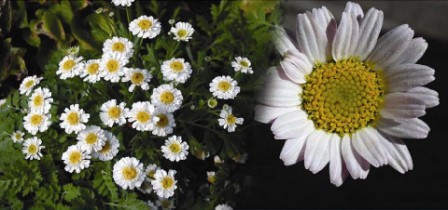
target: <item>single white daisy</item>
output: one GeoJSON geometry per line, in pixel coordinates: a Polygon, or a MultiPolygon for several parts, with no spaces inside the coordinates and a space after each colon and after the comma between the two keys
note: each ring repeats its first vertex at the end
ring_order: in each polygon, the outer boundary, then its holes
{"type": "Polygon", "coordinates": [[[33,111],[40,112],[45,114],[48,113],[51,107],[51,104],[53,101],[52,97],[51,99],[52,94],[48,88],[42,88],[40,87],[35,89],[29,100],[28,105],[31,111],[33,111]]]}
{"type": "Polygon", "coordinates": [[[194,32],[194,29],[190,23],[186,22],[177,22],[175,25],[175,26],[170,29],[170,33],[174,35],[174,37],[173,39],[177,41],[183,41],[187,42],[191,39],[194,32]]]}
{"type": "Polygon", "coordinates": [[[105,142],[102,148],[98,151],[94,151],[93,154],[94,157],[99,159],[103,161],[108,161],[113,159],[117,154],[119,150],[120,149],[118,149],[120,145],[118,140],[117,137],[110,132],[108,131],[104,131],[104,134],[106,138],[105,142]]]}
{"type": "Polygon", "coordinates": [[[34,75],[35,76],[29,76],[24,79],[20,85],[19,89],[19,93],[23,95],[24,94],[28,96],[36,85],[38,85],[42,79],[42,77],[38,77],[34,75]]]}
{"type": "Polygon", "coordinates": [[[90,153],[93,151],[99,151],[102,149],[106,142],[106,138],[104,130],[97,126],[87,126],[86,129],[82,130],[78,135],[77,137],[78,143],[81,147],[83,149],[89,152],[90,153]]]}
{"type": "Polygon", "coordinates": [[[120,81],[120,77],[124,75],[124,71],[123,67],[129,62],[127,57],[125,55],[118,53],[110,52],[112,53],[107,53],[103,54],[100,64],[99,71],[100,69],[100,76],[104,78],[104,80],[109,81],[113,83],[116,83],[120,81]]]}
{"type": "Polygon", "coordinates": [[[169,81],[173,81],[179,83],[185,83],[187,79],[191,76],[192,70],[191,65],[182,58],[172,58],[169,60],[167,60],[162,63],[161,70],[164,80],[169,81]]]}
{"type": "Polygon", "coordinates": [[[138,37],[151,39],[157,36],[161,31],[161,25],[159,21],[151,16],[147,16],[143,15],[138,18],[133,20],[129,25],[129,31],[134,35],[138,37]]]}
{"type": "Polygon", "coordinates": [[[133,43],[127,39],[122,37],[114,37],[106,40],[103,45],[103,52],[104,54],[113,53],[123,54],[125,57],[129,59],[133,55],[134,51],[133,47],[133,43]]]}
{"type": "Polygon", "coordinates": [[[234,99],[236,96],[240,91],[240,87],[236,85],[238,85],[237,81],[236,81],[229,76],[219,76],[214,78],[210,84],[210,88],[209,90],[213,95],[219,99],[234,99]]]}
{"type": "Polygon", "coordinates": [[[159,119],[157,123],[155,125],[154,130],[152,130],[152,134],[158,136],[163,137],[173,133],[173,128],[177,126],[174,119],[174,115],[170,112],[166,111],[166,109],[158,107],[156,107],[156,109],[154,113],[154,116],[158,117],[159,119]]]}
{"type": "Polygon", "coordinates": [[[31,160],[35,159],[40,160],[40,159],[42,156],[41,149],[46,148],[43,146],[41,146],[42,142],[41,139],[40,139],[36,137],[32,137],[27,139],[26,139],[23,144],[23,147],[22,152],[26,155],[25,159],[29,159],[31,160]]]}
{"type": "Polygon", "coordinates": [[[51,115],[49,114],[45,114],[41,112],[33,111],[29,112],[24,118],[24,127],[30,134],[34,135],[38,132],[43,132],[47,130],[51,124],[51,115]]]}
{"type": "Polygon", "coordinates": [[[143,164],[137,159],[133,157],[124,157],[114,164],[113,171],[113,178],[116,184],[123,188],[124,190],[128,189],[132,190],[137,187],[137,188],[141,186],[142,182],[144,181],[145,175],[143,169],[143,164]]]}
{"type": "Polygon", "coordinates": [[[155,164],[148,164],[145,170],[146,178],[147,181],[150,181],[155,179],[155,178],[154,174],[155,176],[156,171],[160,169],[160,167],[159,167],[155,164]]]}
{"type": "Polygon", "coordinates": [[[148,90],[149,88],[149,83],[152,77],[150,73],[145,69],[133,68],[126,68],[125,66],[124,71],[124,77],[122,78],[122,82],[126,82],[130,81],[131,85],[128,90],[129,92],[133,92],[136,86],[138,86],[143,90],[148,90]]]}
{"type": "Polygon", "coordinates": [[[215,184],[216,180],[216,172],[214,171],[207,171],[206,173],[207,177],[207,181],[212,184],[215,184]]]}
{"type": "Polygon", "coordinates": [[[125,109],[126,103],[122,102],[118,104],[116,99],[112,99],[108,101],[104,103],[103,103],[100,109],[101,110],[100,114],[100,118],[102,122],[106,125],[110,127],[112,127],[114,123],[120,125],[122,125],[126,123],[126,119],[125,117],[129,110],[130,109],[126,108],[125,109]]]}
{"type": "Polygon", "coordinates": [[[153,189],[159,197],[166,198],[168,198],[174,195],[174,192],[177,188],[177,182],[174,176],[177,172],[174,170],[169,170],[167,173],[165,170],[161,169],[157,170],[154,176],[156,180],[152,180],[151,183],[153,185],[153,189]]]}
{"type": "Polygon", "coordinates": [[[216,206],[215,209],[216,210],[233,210],[233,208],[227,204],[220,204],[216,206]]]}
{"type": "Polygon", "coordinates": [[[189,146],[187,143],[182,141],[182,137],[174,135],[165,140],[165,144],[161,148],[162,153],[165,158],[173,162],[179,162],[180,160],[184,160],[187,158],[189,146]]]}
{"type": "Polygon", "coordinates": [[[128,121],[132,123],[132,127],[137,130],[140,131],[151,131],[153,130],[156,123],[158,122],[159,118],[153,115],[155,110],[155,107],[148,101],[144,101],[142,102],[137,102],[132,105],[132,108],[127,114],[128,121]]]}
{"type": "Polygon", "coordinates": [[[77,57],[71,54],[66,56],[61,60],[59,64],[59,68],[56,72],[57,76],[58,74],[60,78],[64,80],[68,78],[72,78],[80,74],[83,68],[83,61],[82,63],[83,57],[81,56],[82,57],[77,57]]]}
{"type": "Polygon", "coordinates": [[[156,203],[162,210],[166,210],[175,209],[174,202],[174,197],[173,199],[163,198],[159,198],[156,202],[156,203]]]}
{"type": "Polygon", "coordinates": [[[314,173],[320,172],[329,162],[330,182],[339,187],[349,174],[355,179],[366,179],[371,166],[377,167],[388,164],[401,173],[414,169],[410,153],[401,138],[426,138],[430,129],[428,125],[417,118],[424,115],[426,109],[439,104],[438,93],[422,86],[434,80],[434,69],[416,63],[426,51],[427,44],[423,38],[413,38],[415,32],[406,25],[402,25],[388,32],[378,39],[383,21],[383,12],[372,7],[365,15],[358,4],[349,2],[338,25],[328,8],[323,7],[297,16],[297,48],[281,28],[276,33],[276,45],[279,52],[284,58],[279,67],[270,70],[264,90],[258,98],[262,104],[256,107],[255,120],[265,123],[273,123],[271,128],[276,139],[287,139],[280,156],[285,165],[291,165],[304,160],[305,168],[314,173]]]}
{"type": "Polygon", "coordinates": [[[181,107],[183,99],[183,97],[181,91],[175,88],[174,88],[172,84],[163,84],[153,90],[153,92],[151,96],[151,101],[157,108],[164,109],[169,112],[173,112],[177,110],[181,107]]]}
{"type": "Polygon", "coordinates": [[[218,119],[219,125],[221,126],[229,132],[234,132],[237,125],[242,125],[244,121],[244,119],[242,118],[238,118],[232,114],[232,107],[230,106],[225,105],[221,111],[220,115],[221,119],[218,119]]]}
{"type": "Polygon", "coordinates": [[[252,74],[253,72],[251,65],[251,63],[249,59],[245,57],[241,57],[239,56],[234,59],[236,60],[231,62],[231,66],[233,67],[236,72],[240,71],[243,73],[247,73],[252,74]]]}
{"type": "Polygon", "coordinates": [[[78,145],[73,145],[68,147],[68,148],[62,155],[62,159],[65,165],[64,169],[68,172],[72,174],[74,170],[76,173],[80,173],[80,171],[90,166],[90,158],[91,160],[90,152],[82,148],[81,145],[77,144],[78,145]]]}
{"type": "Polygon", "coordinates": [[[11,139],[12,139],[14,143],[22,143],[23,139],[24,140],[23,136],[24,138],[24,133],[21,131],[16,131],[11,134],[11,139]]]}
{"type": "Polygon", "coordinates": [[[131,5],[135,0],[112,0],[111,2],[116,6],[130,7],[131,5]]]}
{"type": "Polygon", "coordinates": [[[90,117],[90,114],[86,113],[85,113],[83,109],[80,109],[78,104],[73,104],[75,105],[70,105],[70,107],[69,108],[65,108],[64,113],[60,116],[60,120],[62,121],[60,124],[61,128],[64,128],[66,133],[71,134],[73,131],[76,135],[77,134],[86,128],[85,123],[87,123],[90,117]]]}
{"type": "Polygon", "coordinates": [[[85,79],[83,79],[83,80],[90,83],[95,83],[101,79],[100,72],[100,65],[101,59],[92,59],[84,62],[81,72],[80,76],[85,79]]]}

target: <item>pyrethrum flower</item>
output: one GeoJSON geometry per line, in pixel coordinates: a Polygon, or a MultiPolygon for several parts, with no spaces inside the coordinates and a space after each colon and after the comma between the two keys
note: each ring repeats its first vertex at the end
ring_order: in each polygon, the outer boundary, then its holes
{"type": "Polygon", "coordinates": [[[414,169],[410,153],[401,138],[427,138],[430,127],[418,118],[425,114],[425,109],[439,105],[438,93],[422,86],[434,80],[434,70],[427,66],[415,64],[425,52],[427,44],[423,38],[413,38],[414,32],[406,25],[402,25],[388,32],[377,40],[383,23],[383,12],[373,8],[364,15],[361,7],[357,4],[349,2],[337,27],[332,14],[324,7],[305,14],[298,14],[297,39],[299,48],[295,47],[283,30],[278,30],[276,41],[277,49],[284,57],[280,66],[269,73],[264,91],[258,99],[262,104],[256,107],[256,120],[266,123],[273,123],[271,128],[276,139],[287,139],[280,156],[285,165],[291,165],[303,160],[305,167],[314,173],[320,172],[329,162],[330,177],[331,183],[340,186],[349,173],[354,179],[366,179],[371,165],[377,167],[388,164],[401,173],[414,169]],[[332,30],[336,33],[326,33],[332,30]]]}
{"type": "Polygon", "coordinates": [[[151,96],[151,102],[159,109],[164,109],[169,112],[173,112],[177,110],[181,107],[183,99],[183,97],[181,91],[175,88],[174,88],[172,84],[163,84],[153,90],[153,92],[151,96]]]}
{"type": "Polygon", "coordinates": [[[103,161],[108,161],[113,159],[117,154],[119,150],[118,149],[120,145],[118,140],[116,136],[114,136],[111,132],[107,131],[104,131],[104,134],[106,139],[104,144],[100,150],[98,151],[94,151],[93,156],[103,161]]]}
{"type": "Polygon", "coordinates": [[[249,59],[245,57],[241,57],[239,56],[235,58],[235,61],[232,61],[231,64],[234,69],[236,72],[240,71],[243,73],[247,73],[252,74],[253,72],[251,65],[251,63],[249,59]]]}
{"type": "Polygon", "coordinates": [[[115,53],[122,54],[127,58],[129,58],[133,55],[134,51],[132,41],[131,43],[128,39],[121,37],[114,37],[110,39],[108,39],[106,40],[103,45],[103,53],[107,54],[108,53],[115,53]]]}
{"type": "Polygon", "coordinates": [[[104,78],[104,80],[109,81],[115,83],[119,82],[122,75],[123,76],[124,75],[124,71],[123,67],[128,63],[128,59],[125,55],[118,53],[110,52],[112,53],[109,53],[103,54],[100,64],[100,76],[104,78]]]}
{"type": "Polygon", "coordinates": [[[19,93],[23,95],[23,94],[28,95],[29,95],[35,86],[39,84],[42,79],[42,77],[38,77],[34,75],[35,76],[29,76],[24,79],[21,84],[19,88],[19,93]]]}
{"type": "Polygon", "coordinates": [[[99,59],[90,59],[92,60],[87,60],[83,65],[80,76],[82,77],[84,81],[92,83],[95,83],[101,79],[100,72],[100,64],[101,60],[99,59]]]}
{"type": "Polygon", "coordinates": [[[62,155],[62,160],[64,161],[65,167],[64,169],[68,172],[72,174],[74,170],[76,173],[80,173],[80,171],[90,166],[90,161],[91,157],[88,151],[83,149],[81,145],[76,144],[78,145],[73,145],[68,147],[67,151],[65,151],[62,155]]]}
{"type": "Polygon", "coordinates": [[[135,0],[112,0],[112,3],[116,6],[130,7],[131,5],[135,0]]]}
{"type": "Polygon", "coordinates": [[[233,115],[231,106],[225,105],[221,111],[220,115],[221,119],[218,119],[219,125],[221,126],[229,132],[234,132],[237,125],[242,125],[244,121],[244,119],[242,118],[237,118],[237,117],[233,115]]]}
{"type": "Polygon", "coordinates": [[[162,108],[156,107],[156,109],[154,113],[154,116],[158,117],[159,119],[154,128],[152,131],[153,136],[154,135],[163,137],[168,135],[169,134],[173,133],[173,129],[176,125],[173,114],[169,112],[162,108]]]}
{"type": "Polygon", "coordinates": [[[174,190],[178,189],[177,188],[177,182],[174,176],[177,172],[174,170],[169,170],[168,173],[165,170],[161,169],[157,170],[154,176],[156,180],[152,180],[151,183],[153,185],[153,189],[159,197],[164,198],[168,198],[174,195],[174,190]]]}
{"type": "Polygon", "coordinates": [[[31,160],[35,159],[40,160],[40,159],[42,156],[41,149],[46,148],[43,146],[41,146],[42,142],[41,139],[40,139],[36,137],[31,137],[33,138],[29,138],[24,141],[23,146],[22,152],[26,155],[25,159],[29,159],[31,160]]]}
{"type": "Polygon", "coordinates": [[[136,86],[140,87],[142,90],[146,90],[150,89],[148,84],[150,81],[152,77],[150,73],[145,69],[133,68],[124,68],[124,75],[126,75],[122,78],[122,82],[131,82],[131,85],[128,90],[129,92],[133,92],[136,86]]]}
{"type": "Polygon", "coordinates": [[[214,171],[208,171],[206,172],[207,176],[207,181],[212,184],[214,184],[216,181],[216,172],[214,171]]]}
{"type": "Polygon", "coordinates": [[[144,181],[145,175],[143,169],[143,164],[137,159],[133,157],[124,157],[114,164],[113,171],[113,178],[116,184],[117,184],[124,189],[128,189],[132,190],[137,187],[140,187],[143,181],[144,181]]]}
{"type": "Polygon", "coordinates": [[[153,114],[155,110],[155,108],[150,102],[146,101],[144,102],[137,102],[132,105],[132,109],[127,113],[128,121],[132,123],[132,127],[140,131],[150,131],[154,129],[155,123],[157,123],[159,119],[159,118],[154,116],[153,114]]]}
{"type": "Polygon", "coordinates": [[[22,143],[24,135],[25,134],[21,131],[16,131],[11,134],[11,139],[12,139],[14,143],[22,143]]]}
{"type": "Polygon", "coordinates": [[[45,114],[42,112],[34,111],[29,112],[24,118],[24,127],[30,134],[35,135],[39,130],[39,132],[43,132],[47,130],[51,124],[51,115],[49,114],[45,114]]]}
{"type": "Polygon", "coordinates": [[[85,113],[83,109],[80,109],[78,104],[73,104],[75,105],[70,105],[70,107],[69,108],[65,108],[64,112],[59,119],[63,122],[60,123],[61,128],[64,128],[66,133],[71,134],[73,131],[76,135],[77,134],[86,128],[85,123],[87,123],[90,117],[89,113],[85,113]]]}
{"type": "Polygon", "coordinates": [[[122,102],[118,104],[117,103],[116,99],[112,99],[102,104],[102,105],[100,109],[101,110],[100,114],[100,118],[102,122],[106,125],[110,127],[112,127],[114,123],[120,125],[122,125],[126,123],[126,119],[125,117],[129,110],[129,109],[125,108],[126,104],[126,103],[122,102]]]}
{"type": "Polygon", "coordinates": [[[192,72],[191,65],[182,58],[174,58],[165,61],[162,63],[161,70],[165,81],[173,81],[179,83],[185,83],[186,81],[190,76],[192,72]]]}
{"type": "Polygon", "coordinates": [[[165,145],[161,147],[161,151],[163,152],[163,156],[167,159],[173,162],[179,162],[180,160],[184,160],[187,158],[189,146],[187,143],[182,141],[182,137],[174,135],[170,137],[165,141],[165,145]]]}
{"type": "Polygon", "coordinates": [[[81,147],[83,149],[89,152],[89,153],[93,151],[98,151],[102,149],[106,142],[106,138],[104,130],[97,126],[88,126],[88,127],[79,133],[77,137],[78,143],[81,147]]]}
{"type": "Polygon", "coordinates": [[[209,89],[212,94],[219,99],[234,99],[240,91],[240,86],[239,88],[237,81],[233,80],[230,76],[219,76],[214,78],[210,84],[210,89],[209,89]]]}
{"type": "Polygon", "coordinates": [[[233,210],[233,208],[227,204],[220,204],[216,206],[215,209],[216,210],[233,210]]]}
{"type": "Polygon", "coordinates": [[[170,33],[174,35],[174,37],[173,39],[177,41],[183,41],[187,42],[191,39],[194,32],[194,29],[193,29],[191,24],[187,22],[177,22],[174,27],[173,26],[170,30],[170,33]]]}
{"type": "Polygon", "coordinates": [[[51,104],[53,101],[52,97],[51,99],[52,94],[48,88],[40,88],[40,87],[35,89],[29,100],[28,104],[29,108],[33,111],[44,113],[48,113],[51,107],[51,104]]]}
{"type": "Polygon", "coordinates": [[[134,35],[138,37],[151,39],[157,36],[161,31],[161,25],[159,21],[151,16],[146,16],[144,15],[132,21],[129,25],[129,31],[134,35]]]}
{"type": "Polygon", "coordinates": [[[58,74],[61,80],[62,79],[72,78],[80,74],[83,68],[83,64],[81,61],[84,59],[81,57],[77,57],[71,54],[64,57],[59,64],[59,68],[56,72],[57,76],[58,74]]]}

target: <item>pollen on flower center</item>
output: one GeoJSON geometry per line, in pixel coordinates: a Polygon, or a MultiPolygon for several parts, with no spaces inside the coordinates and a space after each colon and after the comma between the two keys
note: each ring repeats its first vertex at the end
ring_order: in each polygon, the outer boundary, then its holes
{"type": "Polygon", "coordinates": [[[161,182],[162,182],[162,186],[164,189],[168,189],[172,187],[174,183],[173,179],[169,177],[164,177],[161,182]]]}
{"type": "Polygon", "coordinates": [[[160,114],[157,116],[159,119],[158,123],[157,121],[157,126],[160,127],[165,127],[167,126],[169,122],[168,117],[164,114],[160,114]]]}
{"type": "Polygon", "coordinates": [[[144,79],[144,75],[142,73],[138,72],[134,72],[132,75],[131,80],[132,83],[135,84],[141,84],[144,79]]]}
{"type": "Polygon", "coordinates": [[[217,86],[219,90],[220,90],[224,92],[228,91],[231,87],[231,84],[229,82],[225,81],[220,81],[217,86]]]}
{"type": "Polygon", "coordinates": [[[121,42],[115,42],[114,44],[113,42],[112,49],[113,51],[124,52],[125,48],[125,45],[121,42]]]}
{"type": "Polygon", "coordinates": [[[121,113],[121,109],[117,106],[114,106],[114,107],[109,108],[108,112],[108,116],[111,118],[115,119],[119,117],[120,117],[121,113]]]}
{"type": "Polygon", "coordinates": [[[37,114],[36,114],[32,116],[30,120],[31,124],[36,126],[41,124],[43,119],[43,117],[41,115],[37,114]]]}
{"type": "Polygon", "coordinates": [[[26,88],[29,88],[34,85],[34,81],[32,80],[30,80],[26,82],[25,85],[26,88]]]}
{"type": "Polygon", "coordinates": [[[98,136],[94,133],[89,133],[86,138],[86,142],[89,144],[93,144],[97,142],[98,138],[98,136]]]}
{"type": "Polygon", "coordinates": [[[91,64],[87,67],[87,70],[88,74],[92,75],[97,74],[99,68],[99,64],[95,63],[91,64]]]}
{"type": "Polygon", "coordinates": [[[34,98],[33,102],[35,106],[42,106],[44,100],[43,99],[42,95],[38,95],[35,97],[34,98]]]}
{"type": "Polygon", "coordinates": [[[172,92],[166,91],[161,94],[160,95],[160,101],[166,104],[171,104],[174,100],[174,96],[172,92]]]}
{"type": "Polygon", "coordinates": [[[246,68],[250,66],[249,65],[246,61],[240,61],[240,65],[246,68]]]}
{"type": "Polygon", "coordinates": [[[31,154],[36,154],[37,152],[37,146],[34,144],[30,144],[32,145],[29,145],[28,149],[28,153],[31,154]]]}
{"type": "Polygon", "coordinates": [[[150,114],[144,111],[140,111],[139,113],[138,111],[136,118],[139,122],[143,123],[147,122],[150,118],[151,117],[150,114]]]}
{"type": "Polygon", "coordinates": [[[119,63],[115,60],[109,60],[106,65],[107,66],[107,70],[111,73],[117,72],[119,68],[119,63]]]}
{"type": "Polygon", "coordinates": [[[324,130],[331,133],[336,133],[340,135],[353,133],[359,129],[363,128],[374,122],[379,116],[379,111],[383,101],[384,89],[385,89],[383,81],[377,71],[373,71],[370,65],[355,58],[351,58],[343,60],[317,65],[311,74],[306,77],[306,82],[303,87],[302,100],[303,109],[308,113],[309,118],[313,121],[316,128],[324,130]]]}
{"type": "Polygon", "coordinates": [[[171,61],[170,67],[173,71],[178,73],[182,71],[184,67],[182,63],[179,61],[173,61],[172,63],[171,61]]]}
{"type": "Polygon", "coordinates": [[[122,171],[122,172],[124,179],[129,180],[135,179],[137,175],[137,170],[133,167],[124,167],[122,171]]]}
{"type": "Polygon", "coordinates": [[[179,37],[185,37],[187,35],[187,31],[183,29],[182,29],[178,31],[177,34],[179,37]]]}
{"type": "Polygon", "coordinates": [[[236,122],[236,118],[233,114],[229,114],[228,116],[227,114],[226,120],[228,124],[235,124],[236,122]]]}
{"type": "Polygon", "coordinates": [[[69,160],[71,164],[77,164],[81,161],[82,157],[82,154],[81,153],[77,151],[72,151],[74,152],[70,153],[69,160]]]}
{"type": "Polygon", "coordinates": [[[177,143],[171,143],[173,144],[169,145],[169,149],[174,153],[176,154],[180,152],[181,150],[181,145],[177,143]]]}
{"type": "Polygon", "coordinates": [[[150,20],[144,19],[142,21],[141,19],[138,23],[138,25],[141,29],[146,30],[150,29],[151,28],[153,24],[150,20]]]}
{"type": "Polygon", "coordinates": [[[103,154],[109,152],[111,148],[111,143],[108,141],[106,141],[106,142],[102,148],[99,152],[103,154]]]}
{"type": "Polygon", "coordinates": [[[67,119],[68,123],[71,125],[75,125],[79,123],[79,116],[76,112],[72,112],[68,114],[67,119]]]}
{"type": "Polygon", "coordinates": [[[65,61],[63,65],[63,69],[67,71],[71,70],[74,66],[75,65],[75,61],[73,60],[69,60],[65,61]]]}

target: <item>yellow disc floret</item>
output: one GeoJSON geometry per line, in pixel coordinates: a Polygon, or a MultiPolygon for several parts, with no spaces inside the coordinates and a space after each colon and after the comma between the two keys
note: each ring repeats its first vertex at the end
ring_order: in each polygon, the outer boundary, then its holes
{"type": "Polygon", "coordinates": [[[383,101],[384,89],[385,89],[383,81],[377,70],[373,71],[371,65],[354,58],[350,58],[334,62],[316,65],[312,73],[306,76],[306,82],[303,87],[302,100],[302,106],[317,129],[321,129],[330,133],[336,133],[340,135],[353,133],[359,129],[363,128],[374,122],[379,116],[379,111],[383,101]]]}
{"type": "Polygon", "coordinates": [[[180,144],[176,143],[171,143],[173,144],[169,145],[169,149],[172,150],[170,151],[176,154],[180,153],[182,148],[180,144]]]}
{"type": "Polygon", "coordinates": [[[122,52],[120,53],[124,52],[125,48],[125,45],[121,42],[116,42],[112,44],[112,49],[113,51],[122,52]]]}
{"type": "Polygon", "coordinates": [[[164,189],[168,189],[172,187],[174,183],[174,180],[170,177],[164,177],[161,182],[162,182],[162,186],[164,189]]]}
{"type": "Polygon", "coordinates": [[[87,73],[90,75],[94,75],[98,73],[99,69],[99,64],[95,63],[90,64],[87,68],[87,73]]]}
{"type": "Polygon", "coordinates": [[[70,163],[75,165],[76,164],[80,163],[82,159],[82,155],[81,152],[77,151],[74,151],[70,153],[69,158],[70,163]]]}
{"type": "Polygon", "coordinates": [[[143,30],[147,30],[151,28],[153,24],[150,20],[144,19],[143,19],[138,22],[138,26],[143,30]]]}
{"type": "Polygon", "coordinates": [[[131,77],[131,81],[133,84],[140,85],[143,81],[145,78],[144,74],[140,72],[134,72],[131,77]]]}
{"type": "Polygon", "coordinates": [[[115,119],[119,118],[121,115],[121,111],[120,107],[116,106],[112,106],[114,107],[110,107],[107,113],[108,113],[108,115],[110,118],[115,119]]]}
{"type": "Polygon", "coordinates": [[[184,67],[182,63],[183,62],[178,61],[174,61],[170,63],[170,67],[172,70],[173,71],[178,73],[182,71],[184,67]]]}
{"type": "Polygon", "coordinates": [[[138,173],[136,169],[133,167],[131,167],[127,166],[129,167],[124,167],[122,171],[122,172],[124,179],[128,180],[132,180],[136,178],[138,173]]]}

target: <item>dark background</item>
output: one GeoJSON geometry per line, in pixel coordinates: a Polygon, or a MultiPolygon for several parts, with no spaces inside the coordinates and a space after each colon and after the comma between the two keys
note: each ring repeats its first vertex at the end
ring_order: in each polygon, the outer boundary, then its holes
{"type": "MultiPolygon", "coordinates": [[[[364,11],[373,6],[384,11],[385,21],[383,33],[390,28],[406,23],[417,32],[415,37],[424,37],[430,46],[423,57],[418,63],[432,67],[436,70],[436,80],[426,86],[439,92],[440,98],[440,106],[427,110],[427,114],[422,118],[431,128],[428,138],[423,140],[404,139],[414,161],[414,169],[404,174],[399,173],[389,166],[385,166],[378,168],[371,167],[370,172],[366,180],[353,180],[349,176],[341,187],[336,187],[329,182],[328,166],[317,174],[313,174],[304,168],[303,162],[288,167],[284,166],[279,157],[284,141],[274,140],[269,125],[258,124],[255,130],[249,147],[249,158],[246,164],[246,168],[248,175],[241,195],[238,199],[238,208],[270,208],[281,209],[288,208],[292,209],[305,208],[448,208],[448,149],[447,128],[444,120],[448,120],[447,106],[448,65],[448,1],[393,1],[389,2],[361,1],[364,11]]],[[[285,7],[287,12],[285,23],[285,27],[294,27],[296,14],[313,8],[325,5],[331,10],[338,20],[346,2],[340,1],[332,2],[310,1],[287,1],[285,7]]]]}

